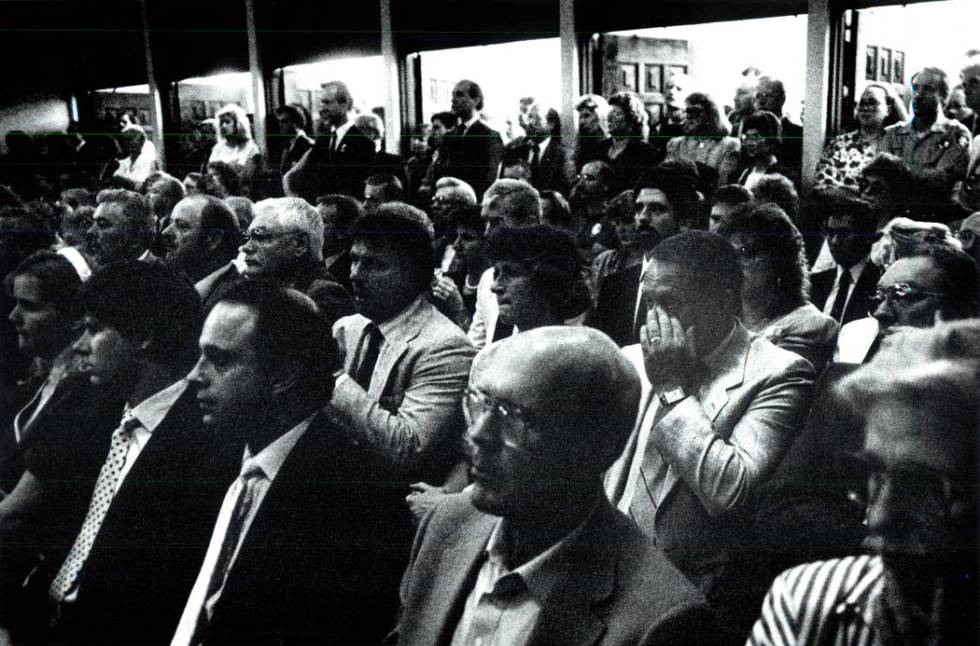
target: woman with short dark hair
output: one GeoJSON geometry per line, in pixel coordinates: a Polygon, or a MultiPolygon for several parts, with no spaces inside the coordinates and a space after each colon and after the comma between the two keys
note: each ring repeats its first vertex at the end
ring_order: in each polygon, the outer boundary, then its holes
{"type": "Polygon", "coordinates": [[[735,247],[743,271],[741,319],[745,327],[766,337],[776,345],[796,353],[810,361],[818,373],[823,368],[833,351],[838,327],[836,322],[809,303],[809,270],[802,235],[786,214],[774,203],[758,206],[742,206],[735,212],[729,222],[719,227],[718,232],[735,247]]]}

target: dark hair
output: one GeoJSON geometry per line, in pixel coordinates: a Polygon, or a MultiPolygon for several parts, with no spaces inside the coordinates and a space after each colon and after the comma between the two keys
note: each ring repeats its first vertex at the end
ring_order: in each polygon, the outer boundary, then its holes
{"type": "Polygon", "coordinates": [[[855,222],[855,233],[865,233],[872,237],[877,228],[877,217],[869,203],[862,199],[852,190],[844,188],[829,188],[819,193],[824,224],[831,218],[852,218],[855,222]]]}
{"type": "Polygon", "coordinates": [[[16,277],[29,276],[36,279],[41,299],[55,309],[65,320],[72,321],[80,319],[77,298],[82,282],[77,272],[67,259],[53,251],[39,250],[21,261],[16,268],[4,277],[4,290],[8,296],[13,296],[13,284],[16,277]]]}
{"type": "Polygon", "coordinates": [[[576,283],[582,280],[583,261],[571,236],[563,231],[547,225],[535,225],[527,227],[514,227],[500,226],[494,229],[487,240],[486,255],[490,263],[505,262],[519,263],[529,271],[531,282],[541,297],[560,318],[567,319],[581,312],[578,301],[572,297],[577,296],[576,283]]]}
{"type": "Polygon", "coordinates": [[[304,106],[297,104],[287,104],[277,108],[275,112],[277,116],[282,116],[288,119],[305,131],[310,127],[310,118],[304,106]]]}
{"type": "Polygon", "coordinates": [[[482,238],[486,228],[486,225],[481,216],[481,207],[475,205],[461,204],[452,207],[449,214],[453,229],[460,227],[473,230],[478,230],[482,238]]]}
{"type": "Polygon", "coordinates": [[[335,226],[341,229],[346,233],[357,219],[364,215],[364,210],[361,204],[357,200],[350,196],[342,194],[328,194],[317,198],[316,202],[318,206],[323,205],[334,206],[336,209],[336,218],[334,222],[335,226]]]}
{"type": "Polygon", "coordinates": [[[741,132],[744,133],[750,129],[756,130],[760,136],[770,140],[774,140],[770,144],[778,143],[781,138],[781,126],[780,119],[773,113],[766,111],[756,111],[742,119],[741,132]]]}
{"type": "Polygon", "coordinates": [[[784,85],[780,80],[767,75],[759,76],[758,83],[760,85],[769,85],[774,99],[781,109],[784,104],[785,104],[786,96],[784,85]]]}
{"type": "Polygon", "coordinates": [[[720,187],[716,190],[712,197],[712,204],[724,204],[734,206],[751,202],[753,198],[752,192],[743,186],[736,184],[728,184],[720,187]]]}
{"type": "Polygon", "coordinates": [[[910,80],[913,85],[915,84],[915,79],[920,75],[924,73],[930,73],[938,77],[940,82],[938,88],[941,93],[944,102],[949,97],[951,90],[949,83],[949,77],[943,69],[936,67],[926,67],[913,74],[910,80]]]}
{"type": "Polygon", "coordinates": [[[717,104],[711,96],[706,93],[700,92],[691,92],[686,99],[687,104],[700,107],[704,110],[707,120],[711,125],[708,131],[697,133],[702,135],[719,136],[727,136],[731,134],[731,128],[722,114],[717,104]]]}
{"type": "Polygon", "coordinates": [[[707,298],[726,293],[730,295],[728,304],[718,303],[723,307],[727,306],[726,312],[738,317],[741,310],[742,271],[734,248],[720,235],[705,231],[696,230],[683,232],[666,238],[656,246],[652,252],[652,259],[660,263],[669,263],[679,268],[690,282],[690,293],[707,298]]]}
{"type": "Polygon", "coordinates": [[[673,208],[679,221],[692,225],[697,222],[699,215],[700,196],[698,192],[699,177],[696,166],[692,162],[686,161],[672,160],[664,162],[642,175],[637,181],[634,191],[637,198],[643,189],[656,189],[662,191],[673,208]]]}
{"type": "Polygon", "coordinates": [[[556,191],[550,190],[544,190],[540,192],[540,198],[542,202],[542,223],[550,225],[561,229],[570,230],[573,226],[572,214],[570,206],[562,194],[556,191]]]}
{"type": "Polygon", "coordinates": [[[438,112],[432,115],[430,121],[439,121],[448,130],[455,128],[458,124],[459,120],[456,114],[450,111],[445,111],[443,112],[438,112]]]}
{"type": "Polygon", "coordinates": [[[739,209],[730,222],[722,225],[716,232],[730,242],[734,236],[740,236],[750,248],[769,254],[776,278],[775,298],[770,315],[777,316],[784,314],[808,302],[810,285],[807,259],[803,238],[796,226],[780,207],[772,203],[761,205],[739,209]]]}
{"type": "Polygon", "coordinates": [[[777,205],[790,219],[794,223],[799,222],[800,201],[798,193],[790,180],[781,174],[775,173],[766,173],[760,178],[751,192],[756,202],[760,204],[771,203],[777,205]]]}
{"type": "Polygon", "coordinates": [[[867,163],[861,171],[861,176],[876,175],[886,180],[894,190],[900,191],[913,182],[913,176],[908,163],[893,154],[883,152],[878,154],[867,163]]]}
{"type": "Polygon", "coordinates": [[[218,231],[221,235],[221,244],[214,254],[218,256],[230,260],[236,256],[238,248],[241,244],[242,238],[238,217],[231,207],[216,197],[209,195],[195,195],[188,199],[197,200],[204,200],[200,213],[200,225],[202,232],[218,231]]]}
{"type": "Polygon", "coordinates": [[[219,302],[233,303],[253,309],[257,316],[253,342],[260,367],[265,373],[270,374],[285,368],[293,371],[300,377],[297,389],[312,401],[329,402],[334,384],[333,373],[340,365],[337,347],[327,323],[312,300],[296,290],[286,288],[264,279],[242,280],[222,296],[219,302]]]}
{"type": "Polygon", "coordinates": [[[978,316],[978,267],[973,258],[963,251],[945,245],[927,244],[920,244],[902,258],[929,258],[941,273],[941,289],[947,301],[954,305],[953,317],[957,319],[972,318],[978,316]]]}
{"type": "MultiPolygon", "coordinates": [[[[239,173],[230,165],[224,162],[213,161],[207,163],[207,169],[215,175],[228,196],[238,196],[243,195],[239,173]]],[[[205,188],[204,192],[220,197],[217,193],[217,189],[213,184],[213,180],[209,176],[205,176],[205,188]]]]}
{"type": "Polygon", "coordinates": [[[382,200],[387,202],[394,201],[399,201],[403,198],[404,190],[401,182],[398,177],[390,173],[380,173],[369,176],[365,181],[365,185],[378,186],[382,188],[382,200]]]}
{"type": "Polygon", "coordinates": [[[200,335],[203,319],[200,299],[189,279],[162,265],[132,260],[125,260],[109,264],[95,273],[83,286],[79,296],[82,311],[105,325],[113,328],[122,336],[138,342],[150,340],[148,354],[161,364],[190,369],[198,355],[197,341],[200,335]]]}
{"type": "Polygon", "coordinates": [[[635,220],[635,195],[634,191],[630,189],[621,192],[604,203],[603,208],[603,214],[613,222],[618,223],[627,223],[632,224],[635,220]]]}
{"type": "Polygon", "coordinates": [[[376,246],[392,250],[402,255],[406,261],[402,266],[414,275],[419,293],[426,291],[431,282],[435,265],[432,251],[433,237],[431,222],[423,211],[401,202],[392,202],[380,205],[375,212],[364,215],[352,225],[350,233],[352,243],[360,242],[372,247],[376,246]]]}
{"type": "Polygon", "coordinates": [[[4,270],[18,263],[32,253],[51,246],[54,242],[54,236],[38,213],[25,207],[0,207],[0,220],[15,220],[17,224],[13,231],[1,235],[8,239],[7,247],[8,257],[0,258],[0,262],[10,263],[4,270]]]}
{"type": "Polygon", "coordinates": [[[629,135],[632,136],[640,136],[643,134],[645,115],[643,104],[638,97],[634,93],[625,91],[614,93],[608,100],[609,107],[617,107],[622,110],[627,120],[631,125],[629,135]]]}

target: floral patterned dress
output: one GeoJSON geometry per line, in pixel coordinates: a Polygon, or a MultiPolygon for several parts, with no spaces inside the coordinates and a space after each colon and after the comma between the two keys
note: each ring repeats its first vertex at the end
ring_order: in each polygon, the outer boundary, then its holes
{"type": "Polygon", "coordinates": [[[832,138],[826,144],[821,158],[817,166],[815,188],[826,188],[843,186],[857,189],[860,173],[863,168],[880,150],[878,143],[865,141],[861,136],[860,131],[853,131],[832,138]]]}

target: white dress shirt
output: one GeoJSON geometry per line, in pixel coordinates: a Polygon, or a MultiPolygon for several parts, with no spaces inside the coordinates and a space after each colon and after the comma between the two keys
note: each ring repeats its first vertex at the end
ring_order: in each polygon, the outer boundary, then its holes
{"type": "Polygon", "coordinates": [[[223,590],[228,574],[233,568],[242,545],[268,491],[287,458],[312,421],[314,413],[253,456],[247,446],[244,453],[241,474],[231,485],[222,504],[201,569],[191,592],[170,646],[190,646],[197,643],[198,626],[210,619],[223,590]],[[242,523],[242,527],[237,544],[227,564],[225,578],[221,585],[210,597],[206,597],[237,502],[246,481],[252,489],[252,502],[242,523]],[[253,476],[246,480],[244,476],[260,472],[259,476],[253,476]]]}
{"type": "Polygon", "coordinates": [[[118,493],[127,475],[133,467],[140,454],[150,440],[152,434],[169,412],[171,408],[187,388],[188,382],[182,379],[163,390],[149,397],[132,409],[133,416],[140,422],[140,426],[134,429],[133,438],[129,445],[128,451],[114,492],[118,493]]]}

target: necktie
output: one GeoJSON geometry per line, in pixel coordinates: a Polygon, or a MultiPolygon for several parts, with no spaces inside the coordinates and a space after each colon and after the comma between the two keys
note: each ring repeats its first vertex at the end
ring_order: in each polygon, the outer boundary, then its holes
{"type": "Polygon", "coordinates": [[[232,560],[241,540],[246,521],[250,517],[256,499],[257,485],[261,479],[265,477],[264,473],[258,466],[253,465],[240,475],[237,483],[238,489],[227,528],[225,532],[214,568],[209,579],[204,601],[197,618],[190,644],[198,644],[200,633],[210,619],[219,597],[216,597],[223,588],[231,568],[232,560]]]}
{"type": "Polygon", "coordinates": [[[359,363],[358,363],[354,377],[355,381],[365,390],[369,389],[370,383],[379,354],[381,345],[384,340],[383,335],[375,324],[369,323],[365,328],[365,333],[366,340],[362,342],[362,349],[359,363]]]}
{"type": "Polygon", "coordinates": [[[532,147],[530,163],[531,166],[535,166],[539,164],[540,158],[540,145],[536,142],[532,143],[532,147]]]}
{"type": "Polygon", "coordinates": [[[328,142],[328,150],[332,152],[335,151],[337,142],[337,136],[336,131],[332,130],[329,137],[328,142]]]}
{"type": "Polygon", "coordinates": [[[838,285],[838,289],[829,315],[839,323],[842,323],[842,317],[847,299],[849,290],[852,280],[851,272],[847,269],[844,269],[841,274],[838,285]]]}
{"type": "Polygon", "coordinates": [[[133,436],[133,432],[141,424],[128,409],[124,414],[119,427],[113,432],[108,456],[99,474],[89,508],[81,529],[68,555],[49,588],[49,595],[54,601],[61,602],[74,586],[78,575],[88,556],[113,499],[133,436]]]}

